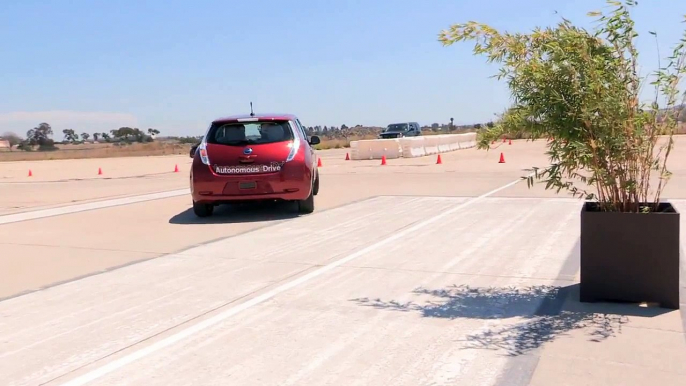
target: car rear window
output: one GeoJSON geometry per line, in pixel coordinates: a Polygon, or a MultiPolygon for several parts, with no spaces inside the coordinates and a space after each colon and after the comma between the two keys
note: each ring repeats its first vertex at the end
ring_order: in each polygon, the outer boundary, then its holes
{"type": "Polygon", "coordinates": [[[288,121],[270,121],[245,122],[227,123],[214,123],[207,134],[207,143],[214,144],[236,146],[273,143],[292,140],[293,134],[288,121]]]}
{"type": "Polygon", "coordinates": [[[394,132],[407,131],[408,129],[408,124],[404,123],[402,124],[392,124],[388,125],[386,132],[394,132]]]}

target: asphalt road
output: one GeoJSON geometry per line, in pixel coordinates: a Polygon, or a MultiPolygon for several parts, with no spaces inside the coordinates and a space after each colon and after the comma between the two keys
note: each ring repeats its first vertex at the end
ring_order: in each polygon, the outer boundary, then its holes
{"type": "MultiPolygon", "coordinates": [[[[316,213],[297,217],[291,205],[219,209],[211,219],[196,219],[189,206],[187,157],[157,157],[0,164],[0,367],[0,384],[7,385],[213,385],[551,385],[685,385],[686,341],[682,312],[613,304],[580,304],[577,297],[578,269],[579,201],[519,182],[525,168],[546,165],[543,143],[497,144],[493,151],[464,150],[442,155],[443,165],[435,165],[435,157],[389,160],[385,167],[377,161],[344,161],[345,150],[324,151],[316,213]],[[507,163],[497,163],[501,151],[507,163]]],[[[686,152],[674,153],[671,164],[675,174],[665,194],[684,212],[686,195],[686,152]]]]}

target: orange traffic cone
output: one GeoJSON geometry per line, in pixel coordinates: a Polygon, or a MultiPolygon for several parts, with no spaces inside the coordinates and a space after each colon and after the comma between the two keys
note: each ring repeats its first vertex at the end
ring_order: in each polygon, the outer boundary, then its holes
{"type": "Polygon", "coordinates": [[[506,138],[503,138],[503,143],[506,143],[506,138]]]}
{"type": "Polygon", "coordinates": [[[503,153],[501,151],[500,156],[499,163],[505,163],[505,161],[503,153]]]}
{"type": "Polygon", "coordinates": [[[436,164],[442,164],[442,159],[440,153],[439,155],[438,153],[437,158],[436,164]]]}
{"type": "Polygon", "coordinates": [[[30,168],[28,172],[28,177],[30,177],[34,174],[32,174],[32,170],[30,168]]]}
{"type": "Polygon", "coordinates": [[[98,175],[102,175],[103,174],[101,169],[99,166],[98,171],[98,175]]]}
{"type": "Polygon", "coordinates": [[[388,164],[386,162],[386,157],[387,156],[383,155],[381,161],[381,165],[384,165],[388,164]]]}
{"type": "Polygon", "coordinates": [[[318,158],[318,162],[317,167],[322,167],[322,163],[321,158],[318,158]]]}
{"type": "Polygon", "coordinates": [[[512,145],[512,141],[511,138],[509,141],[509,145],[512,145]]]}
{"type": "Polygon", "coordinates": [[[350,154],[346,152],[345,160],[350,160],[349,155],[350,154]]]}
{"type": "Polygon", "coordinates": [[[174,172],[179,172],[179,169],[177,163],[175,166],[174,172]]]}

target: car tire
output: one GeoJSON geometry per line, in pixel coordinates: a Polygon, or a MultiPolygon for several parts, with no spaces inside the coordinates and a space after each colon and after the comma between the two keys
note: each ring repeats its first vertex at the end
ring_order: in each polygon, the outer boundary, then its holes
{"type": "Polygon", "coordinates": [[[313,212],[314,210],[314,189],[312,189],[312,191],[309,196],[309,197],[304,200],[302,200],[298,201],[298,212],[302,214],[308,214],[313,212]]]}
{"type": "Polygon", "coordinates": [[[319,190],[319,175],[317,170],[313,187],[313,195],[317,195],[319,190]]]}
{"type": "Polygon", "coordinates": [[[199,217],[208,217],[212,215],[214,209],[214,205],[210,204],[205,204],[201,203],[193,202],[193,210],[196,216],[199,217]]]}

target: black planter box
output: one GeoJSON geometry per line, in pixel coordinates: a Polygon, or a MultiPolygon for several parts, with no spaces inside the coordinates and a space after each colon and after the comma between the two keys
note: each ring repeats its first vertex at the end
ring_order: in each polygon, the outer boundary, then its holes
{"type": "Polygon", "coordinates": [[[645,213],[599,212],[595,202],[585,202],[581,212],[580,267],[580,300],[584,302],[607,301],[659,303],[662,308],[679,309],[680,237],[680,215],[670,203],[662,202],[656,212],[645,213]]]}

